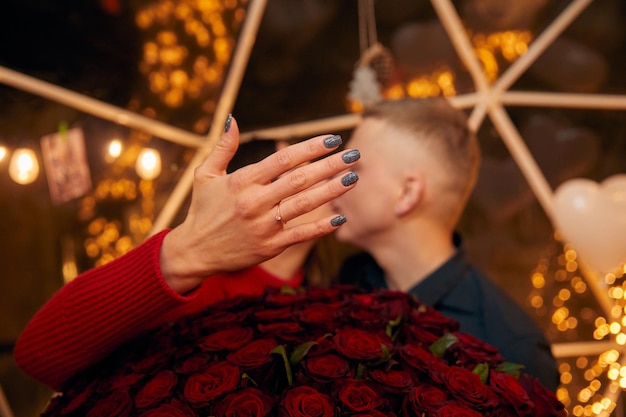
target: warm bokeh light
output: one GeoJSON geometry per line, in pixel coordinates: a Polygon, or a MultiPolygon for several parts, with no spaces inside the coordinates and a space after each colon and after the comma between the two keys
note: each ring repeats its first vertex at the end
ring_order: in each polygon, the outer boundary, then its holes
{"type": "MultiPolygon", "coordinates": [[[[528,31],[504,31],[489,34],[479,33],[471,34],[471,39],[474,46],[474,52],[482,65],[488,80],[492,81],[496,80],[503,70],[503,63],[512,62],[527,52],[528,46],[533,39],[532,33],[528,31]]],[[[382,94],[385,99],[399,99],[407,96],[415,98],[439,96],[448,97],[457,95],[457,89],[455,85],[456,77],[455,71],[447,66],[443,66],[429,73],[415,75],[382,87],[382,94]]],[[[349,100],[347,106],[349,112],[362,112],[363,104],[349,100]]],[[[568,267],[571,271],[577,267],[576,262],[571,262],[568,267]]]]}
{"type": "Polygon", "coordinates": [[[109,143],[107,151],[107,161],[110,161],[114,160],[120,156],[123,148],[122,141],[119,139],[114,139],[109,142],[109,143]]]}
{"type": "MultiPolygon", "coordinates": [[[[626,346],[626,334],[624,330],[626,323],[626,285],[623,268],[617,272],[605,274],[598,277],[604,286],[602,290],[611,302],[606,312],[590,306],[581,308],[572,303],[580,296],[589,295],[592,284],[587,282],[588,277],[579,269],[578,255],[573,245],[561,243],[560,236],[555,232],[554,244],[549,247],[529,277],[533,290],[528,299],[530,304],[540,316],[548,314],[554,326],[549,330],[554,338],[564,337],[569,341],[590,339],[600,341],[612,341],[618,346],[626,346]],[[580,333],[583,324],[590,327],[589,333],[580,333]],[[571,315],[579,309],[577,316],[571,315]]],[[[558,398],[565,404],[571,415],[580,416],[609,415],[616,407],[617,392],[626,389],[626,362],[621,350],[608,349],[595,357],[559,358],[559,369],[561,373],[561,385],[557,392],[558,398]],[[579,370],[573,373],[570,364],[579,370]]]]}
{"type": "Polygon", "coordinates": [[[136,164],[136,171],[140,178],[147,180],[152,180],[156,178],[160,175],[161,171],[161,159],[159,151],[155,149],[149,148],[144,148],[139,154],[136,164]]]}
{"type": "Polygon", "coordinates": [[[207,102],[212,100],[213,94],[208,93],[218,91],[222,83],[236,42],[235,35],[246,15],[247,0],[231,0],[227,1],[207,0],[203,1],[181,0],[161,0],[152,3],[138,11],[135,17],[136,25],[148,36],[143,45],[143,56],[139,68],[146,76],[149,83],[149,89],[169,108],[179,108],[185,104],[186,100],[195,100],[204,97],[207,102]],[[185,31],[178,31],[181,26],[185,31]]]}
{"type": "Polygon", "coordinates": [[[2,162],[5,158],[8,153],[8,149],[4,146],[0,146],[0,162],[2,162]]]}
{"type": "Polygon", "coordinates": [[[39,174],[39,163],[36,154],[32,149],[24,148],[19,148],[14,151],[10,161],[9,170],[9,175],[16,183],[24,185],[29,184],[35,181],[39,174]]]}

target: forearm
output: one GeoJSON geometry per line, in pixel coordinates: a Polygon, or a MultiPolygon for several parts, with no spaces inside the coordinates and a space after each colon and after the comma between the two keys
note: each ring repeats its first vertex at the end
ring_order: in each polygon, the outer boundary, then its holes
{"type": "Polygon", "coordinates": [[[162,315],[188,302],[189,298],[178,295],[168,287],[161,275],[159,263],[159,254],[162,241],[168,231],[164,231],[146,241],[132,251],[108,264],[86,272],[58,291],[31,320],[17,342],[15,350],[15,358],[20,367],[31,376],[56,389],[71,376],[97,362],[126,340],[144,331],[162,315]]]}

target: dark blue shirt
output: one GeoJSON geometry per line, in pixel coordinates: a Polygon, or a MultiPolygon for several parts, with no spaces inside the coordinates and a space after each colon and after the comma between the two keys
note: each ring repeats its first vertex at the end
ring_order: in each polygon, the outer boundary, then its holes
{"type": "MultiPolygon", "coordinates": [[[[475,336],[498,349],[505,360],[524,365],[524,371],[539,378],[543,384],[554,392],[558,386],[560,378],[556,362],[551,352],[550,345],[541,328],[518,304],[493,282],[482,274],[470,263],[462,249],[458,248],[454,255],[443,265],[408,291],[425,304],[433,307],[444,315],[459,322],[461,331],[475,336]]],[[[366,289],[387,288],[387,283],[382,270],[371,256],[365,253],[360,253],[345,259],[341,269],[339,279],[340,283],[356,285],[366,289]]]]}

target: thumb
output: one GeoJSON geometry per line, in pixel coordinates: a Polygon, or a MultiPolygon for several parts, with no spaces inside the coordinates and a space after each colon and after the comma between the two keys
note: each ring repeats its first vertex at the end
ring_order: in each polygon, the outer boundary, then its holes
{"type": "Polygon", "coordinates": [[[237,150],[239,145],[239,133],[238,126],[233,116],[229,114],[224,125],[224,131],[219,140],[212,151],[199,168],[203,176],[213,177],[218,176],[225,175],[227,167],[237,150]]]}

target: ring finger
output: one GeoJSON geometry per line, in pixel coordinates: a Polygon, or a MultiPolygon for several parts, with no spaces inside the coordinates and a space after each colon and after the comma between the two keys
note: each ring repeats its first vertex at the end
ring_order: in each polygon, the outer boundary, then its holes
{"type": "Polygon", "coordinates": [[[350,171],[339,177],[324,181],[317,185],[302,191],[283,200],[277,205],[275,219],[285,223],[298,217],[310,212],[341,195],[353,188],[358,180],[358,176],[355,171],[350,171]]]}

